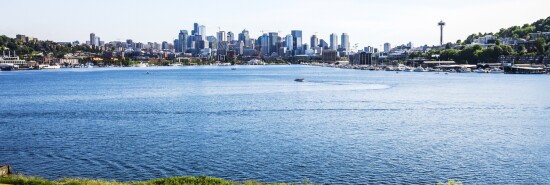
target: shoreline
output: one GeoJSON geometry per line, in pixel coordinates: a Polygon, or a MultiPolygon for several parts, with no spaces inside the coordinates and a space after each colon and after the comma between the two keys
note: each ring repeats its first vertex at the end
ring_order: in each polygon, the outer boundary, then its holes
{"type": "MultiPolygon", "coordinates": [[[[0,185],[24,185],[28,184],[37,185],[178,185],[182,184],[189,185],[291,185],[312,185],[317,184],[306,179],[300,182],[282,183],[266,183],[253,180],[241,181],[233,181],[220,178],[205,176],[175,176],[162,178],[158,178],[144,181],[126,181],[124,182],[112,180],[98,179],[76,178],[64,178],[57,180],[53,180],[53,181],[38,177],[25,176],[17,173],[16,175],[0,176],[0,185]]],[[[450,179],[444,183],[442,182],[432,183],[430,184],[445,185],[462,185],[463,182],[450,179]]]]}

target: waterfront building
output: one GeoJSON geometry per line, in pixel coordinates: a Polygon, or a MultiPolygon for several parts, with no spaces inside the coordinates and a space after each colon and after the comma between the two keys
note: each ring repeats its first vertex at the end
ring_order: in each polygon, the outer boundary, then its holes
{"type": "Polygon", "coordinates": [[[300,30],[293,30],[292,29],[291,34],[293,37],[293,49],[297,51],[294,52],[296,56],[297,55],[303,53],[301,52],[302,44],[302,31],[300,30]]]}
{"type": "Polygon", "coordinates": [[[322,61],[325,63],[335,63],[337,60],[337,52],[336,50],[328,49],[329,50],[324,50],[322,53],[322,61]]]}
{"type": "Polygon", "coordinates": [[[372,65],[372,58],[373,54],[368,52],[364,52],[364,51],[357,54],[356,55],[357,61],[354,62],[354,64],[359,65],[372,65]]]}
{"type": "Polygon", "coordinates": [[[344,50],[344,51],[348,52],[352,51],[349,49],[351,49],[349,39],[349,35],[346,33],[342,33],[341,40],[341,46],[344,50]]]}
{"type": "Polygon", "coordinates": [[[315,49],[315,48],[319,47],[319,40],[317,36],[316,35],[312,35],[310,40],[311,48],[311,49],[315,49]]]}
{"type": "Polygon", "coordinates": [[[336,33],[332,33],[330,36],[330,49],[335,50],[339,49],[338,48],[338,35],[336,33]]]}

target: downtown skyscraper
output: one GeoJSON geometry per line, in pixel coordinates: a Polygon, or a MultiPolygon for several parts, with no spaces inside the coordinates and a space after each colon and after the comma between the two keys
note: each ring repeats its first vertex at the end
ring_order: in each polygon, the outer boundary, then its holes
{"type": "Polygon", "coordinates": [[[249,31],[245,29],[246,30],[244,30],[240,33],[238,35],[238,41],[240,41],[244,43],[244,47],[249,48],[251,43],[250,44],[250,40],[249,31]]]}
{"type": "Polygon", "coordinates": [[[310,45],[311,49],[315,49],[315,48],[319,47],[319,37],[318,39],[317,35],[312,35],[310,41],[310,45]]]}
{"type": "Polygon", "coordinates": [[[188,47],[187,48],[187,43],[189,39],[189,34],[187,30],[180,30],[180,32],[178,36],[178,45],[179,51],[184,53],[185,52],[187,51],[188,47]]]}
{"type": "Polygon", "coordinates": [[[285,44],[286,44],[285,46],[289,52],[290,51],[295,50],[293,49],[294,47],[293,40],[294,40],[293,36],[290,34],[288,35],[286,35],[285,40],[285,44]]]}
{"type": "Polygon", "coordinates": [[[341,38],[341,48],[343,48],[346,52],[350,52],[351,47],[350,49],[349,35],[346,33],[342,33],[341,38]]]}
{"type": "Polygon", "coordinates": [[[339,49],[338,48],[338,35],[336,33],[332,33],[330,36],[330,49],[335,50],[339,49]]]}
{"type": "Polygon", "coordinates": [[[293,44],[294,54],[297,55],[303,53],[301,50],[302,48],[302,31],[300,30],[293,30],[292,29],[291,34],[293,37],[293,44]]]}

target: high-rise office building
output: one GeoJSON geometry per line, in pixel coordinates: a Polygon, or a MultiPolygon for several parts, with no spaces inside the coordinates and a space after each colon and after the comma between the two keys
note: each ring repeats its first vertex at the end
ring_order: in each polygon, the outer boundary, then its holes
{"type": "Polygon", "coordinates": [[[285,45],[286,43],[285,47],[286,47],[288,51],[290,51],[294,50],[293,47],[293,40],[294,40],[293,36],[289,34],[290,35],[286,35],[285,40],[285,45]]]}
{"type": "Polygon", "coordinates": [[[100,45],[101,41],[100,37],[96,36],[95,37],[93,44],[95,46],[101,46],[101,43],[100,45]]]}
{"type": "Polygon", "coordinates": [[[230,31],[226,33],[228,34],[227,35],[228,39],[226,39],[230,42],[233,42],[235,39],[234,33],[230,31]]]}
{"type": "Polygon", "coordinates": [[[225,31],[221,31],[217,32],[217,41],[219,42],[223,42],[227,41],[227,36],[225,31]]]}
{"type": "Polygon", "coordinates": [[[200,33],[198,33],[202,38],[202,40],[206,40],[206,27],[204,25],[200,25],[198,31],[200,33]]]}
{"type": "Polygon", "coordinates": [[[368,53],[374,53],[374,47],[368,46],[364,48],[364,51],[368,53]]]}
{"type": "Polygon", "coordinates": [[[300,30],[292,30],[291,33],[293,37],[293,46],[294,50],[298,50],[294,53],[297,54],[301,54],[302,42],[302,31],[300,30]]]}
{"type": "Polygon", "coordinates": [[[341,46],[345,51],[349,52],[351,51],[350,48],[351,50],[349,39],[349,35],[346,33],[342,33],[341,40],[341,46]]]}
{"type": "Polygon", "coordinates": [[[194,23],[193,29],[191,35],[199,35],[199,24],[198,23],[194,23]]]}
{"type": "Polygon", "coordinates": [[[270,44],[269,39],[270,41],[268,34],[263,34],[259,39],[260,49],[261,47],[261,53],[264,55],[269,55],[270,51],[270,44]]]}
{"type": "Polygon", "coordinates": [[[165,50],[166,50],[170,49],[169,44],[167,41],[163,41],[162,44],[162,48],[160,49],[165,50]]]}
{"type": "Polygon", "coordinates": [[[319,40],[317,36],[316,35],[312,35],[310,40],[310,44],[312,49],[317,48],[319,45],[319,40]]]}
{"type": "Polygon", "coordinates": [[[239,33],[238,37],[238,41],[242,41],[244,43],[244,47],[249,48],[250,46],[250,42],[249,31],[245,29],[246,30],[244,30],[240,33],[239,33]]]}
{"type": "Polygon", "coordinates": [[[188,41],[188,34],[187,30],[180,30],[180,32],[178,36],[178,44],[177,48],[179,52],[185,52],[187,51],[188,41]]]}
{"type": "Polygon", "coordinates": [[[96,37],[95,33],[90,33],[90,45],[94,46],[95,45],[96,37]]]}
{"type": "Polygon", "coordinates": [[[320,47],[324,49],[328,49],[329,47],[328,43],[323,39],[320,39],[319,46],[320,47]]]}
{"type": "Polygon", "coordinates": [[[268,43],[269,47],[269,54],[273,53],[274,52],[278,52],[278,48],[277,45],[279,38],[278,33],[276,32],[270,32],[269,35],[269,39],[268,43]]]}
{"type": "Polygon", "coordinates": [[[389,53],[391,49],[391,44],[389,43],[384,43],[384,53],[389,53]]]}
{"type": "Polygon", "coordinates": [[[336,33],[332,33],[330,36],[330,49],[337,50],[338,48],[338,35],[336,33]]]}

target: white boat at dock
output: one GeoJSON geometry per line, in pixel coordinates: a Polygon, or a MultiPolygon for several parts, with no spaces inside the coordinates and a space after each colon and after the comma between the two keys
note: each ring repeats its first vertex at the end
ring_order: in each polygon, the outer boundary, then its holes
{"type": "Polygon", "coordinates": [[[498,73],[504,73],[504,71],[498,68],[494,68],[490,70],[489,69],[489,73],[497,74],[498,73]]]}
{"type": "Polygon", "coordinates": [[[46,69],[44,70],[51,69],[59,69],[62,67],[58,65],[51,65],[45,64],[43,65],[39,65],[39,69],[46,69]]]}
{"type": "Polygon", "coordinates": [[[473,72],[478,73],[487,73],[487,71],[483,69],[476,69],[474,70],[473,71],[473,72]]]}
{"type": "Polygon", "coordinates": [[[421,67],[418,67],[414,69],[414,72],[426,72],[429,71],[421,67]]]}

